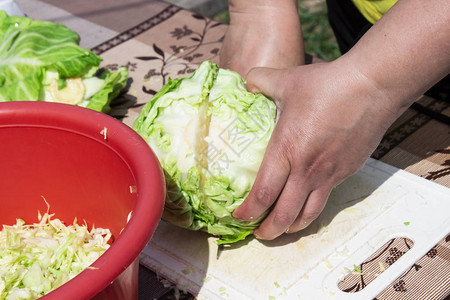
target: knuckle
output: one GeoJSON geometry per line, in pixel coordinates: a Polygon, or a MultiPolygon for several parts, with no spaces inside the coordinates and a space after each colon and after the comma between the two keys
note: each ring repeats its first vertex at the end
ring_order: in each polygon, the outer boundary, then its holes
{"type": "Polygon", "coordinates": [[[254,198],[257,203],[261,206],[266,207],[266,208],[271,206],[275,201],[275,195],[273,195],[273,191],[271,188],[267,187],[261,187],[255,191],[254,198]]]}
{"type": "Polygon", "coordinates": [[[290,226],[292,224],[296,217],[292,212],[293,211],[281,211],[277,212],[274,212],[273,222],[275,223],[277,227],[281,227],[285,228],[290,226]]]}
{"type": "Polygon", "coordinates": [[[306,167],[306,173],[310,176],[317,176],[317,174],[321,174],[318,176],[322,176],[325,178],[331,178],[335,176],[338,170],[337,163],[333,161],[327,160],[323,157],[318,157],[309,162],[309,163],[306,167]]]}

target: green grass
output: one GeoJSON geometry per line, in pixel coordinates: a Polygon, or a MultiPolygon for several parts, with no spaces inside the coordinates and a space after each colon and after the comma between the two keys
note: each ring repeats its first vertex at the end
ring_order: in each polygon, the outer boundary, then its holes
{"type": "Polygon", "coordinates": [[[216,14],[213,18],[214,20],[227,24],[229,24],[229,14],[227,10],[226,10],[216,14]]]}
{"type": "MultiPolygon", "coordinates": [[[[319,3],[312,7],[308,3],[307,1],[299,0],[299,6],[300,16],[302,23],[302,28],[305,44],[305,51],[309,54],[327,61],[331,61],[340,56],[340,52],[332,30],[329,25],[327,15],[327,8],[324,1],[319,3]]],[[[228,24],[229,22],[229,16],[228,11],[223,11],[214,16],[215,20],[228,24]]]]}
{"type": "Polygon", "coordinates": [[[305,42],[305,49],[307,53],[325,60],[330,61],[340,56],[340,52],[332,30],[329,24],[327,14],[327,7],[324,1],[316,7],[312,8],[307,7],[302,3],[303,1],[299,0],[299,5],[300,17],[302,24],[302,30],[305,42]]]}

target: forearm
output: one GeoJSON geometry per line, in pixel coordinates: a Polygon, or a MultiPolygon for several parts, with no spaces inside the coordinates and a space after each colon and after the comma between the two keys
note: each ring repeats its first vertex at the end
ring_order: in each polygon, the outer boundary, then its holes
{"type": "Polygon", "coordinates": [[[450,2],[446,0],[427,1],[419,0],[400,0],[380,21],[376,23],[348,53],[342,57],[341,61],[356,69],[371,82],[385,95],[386,107],[392,111],[405,109],[422,94],[443,77],[450,72],[450,2]]]}
{"type": "MultiPolygon", "coordinates": [[[[230,0],[228,1],[230,16],[230,23],[239,22],[239,16],[243,14],[250,14],[260,18],[267,18],[266,22],[278,23],[283,22],[290,19],[290,15],[294,14],[297,20],[294,21],[293,25],[298,23],[298,13],[297,15],[298,5],[297,0],[251,0],[253,1],[245,0],[230,0]],[[276,19],[270,18],[270,16],[274,16],[281,17],[276,19]]],[[[244,24],[248,26],[252,24],[244,24]]]]}
{"type": "Polygon", "coordinates": [[[230,24],[226,35],[221,53],[221,61],[220,63],[222,67],[231,68],[245,76],[249,69],[260,66],[278,68],[287,68],[299,65],[304,64],[304,54],[303,39],[301,30],[297,4],[297,0],[256,0],[252,1],[246,0],[229,0],[230,24]]]}
{"type": "MultiPolygon", "coordinates": [[[[237,26],[245,28],[253,27],[254,34],[258,34],[258,38],[262,39],[267,43],[271,43],[271,39],[278,38],[272,42],[289,45],[296,48],[296,45],[302,45],[298,47],[303,51],[303,39],[301,33],[301,26],[298,11],[298,5],[297,0],[261,0],[249,1],[236,0],[229,1],[230,21],[230,26],[237,26]]],[[[267,53],[268,57],[272,53],[267,53]]]]}

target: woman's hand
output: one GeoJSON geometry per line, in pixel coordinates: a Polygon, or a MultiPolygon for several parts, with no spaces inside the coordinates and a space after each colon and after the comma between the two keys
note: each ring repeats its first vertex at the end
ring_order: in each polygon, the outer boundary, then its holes
{"type": "Polygon", "coordinates": [[[331,190],[345,179],[360,169],[378,144],[390,124],[398,117],[402,110],[390,110],[385,95],[363,76],[344,62],[337,61],[329,63],[324,63],[302,66],[288,70],[279,70],[264,68],[253,69],[247,76],[247,86],[250,91],[262,93],[272,98],[277,104],[278,120],[253,187],[248,197],[234,213],[234,217],[241,220],[254,220],[271,208],[270,213],[255,232],[256,237],[263,239],[272,239],[285,232],[296,232],[308,226],[320,213],[324,207],[331,190]]]}

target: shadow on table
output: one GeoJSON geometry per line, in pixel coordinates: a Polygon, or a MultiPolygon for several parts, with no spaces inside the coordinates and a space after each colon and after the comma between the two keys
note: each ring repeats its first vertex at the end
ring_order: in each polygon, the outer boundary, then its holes
{"type": "MultiPolygon", "coordinates": [[[[340,214],[339,222],[347,222],[350,224],[356,216],[356,210],[364,211],[364,205],[356,206],[359,208],[353,208],[366,198],[374,194],[379,187],[392,175],[388,173],[377,174],[379,176],[368,176],[361,171],[346,180],[332,191],[327,203],[320,216],[306,228],[296,233],[289,234],[285,234],[274,240],[270,241],[261,241],[266,247],[277,247],[292,243],[297,243],[310,236],[319,234],[324,231],[329,224],[340,214]]],[[[334,226],[338,225],[335,221],[334,226]]]]}
{"type": "Polygon", "coordinates": [[[136,106],[137,102],[137,98],[129,93],[129,90],[133,81],[133,78],[129,77],[127,81],[127,84],[123,91],[114,99],[110,102],[111,110],[109,113],[109,115],[122,121],[128,114],[128,111],[132,108],[136,106]]]}

